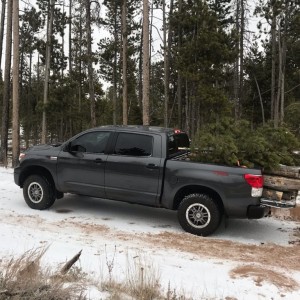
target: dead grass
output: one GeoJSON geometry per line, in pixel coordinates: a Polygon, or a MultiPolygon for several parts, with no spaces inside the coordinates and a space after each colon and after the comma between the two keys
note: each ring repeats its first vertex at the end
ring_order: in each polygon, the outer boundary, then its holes
{"type": "MultiPolygon", "coordinates": [[[[41,261],[48,248],[44,247],[28,251],[17,258],[12,258],[8,261],[0,260],[0,300],[47,300],[51,299],[56,300],[83,300],[88,298],[85,295],[87,287],[92,285],[92,281],[90,275],[82,271],[81,267],[73,265],[69,271],[65,274],[61,273],[62,268],[66,264],[59,265],[56,271],[51,271],[51,269],[41,265],[41,261]]],[[[162,290],[160,271],[149,258],[144,256],[143,253],[138,253],[133,257],[126,253],[126,266],[122,277],[117,276],[121,271],[116,259],[117,248],[115,247],[113,253],[109,256],[105,253],[104,269],[100,269],[101,282],[97,285],[99,290],[105,293],[101,299],[110,300],[167,300],[220,299],[205,296],[205,290],[204,294],[195,298],[186,296],[184,291],[172,288],[170,282],[166,290],[162,290]]],[[[299,288],[299,284],[285,274],[274,270],[252,265],[243,265],[233,269],[230,273],[230,276],[235,279],[248,277],[253,279],[258,286],[261,286],[263,281],[273,284],[281,291],[293,291],[299,288]]],[[[223,299],[235,299],[230,296],[223,299]]]]}
{"type": "Polygon", "coordinates": [[[161,294],[160,278],[160,274],[157,268],[153,264],[148,262],[143,256],[139,255],[134,259],[130,259],[127,255],[127,262],[126,275],[125,286],[127,293],[136,299],[157,299],[161,294]]]}
{"type": "Polygon", "coordinates": [[[18,258],[12,258],[8,261],[1,261],[0,266],[0,300],[5,300],[9,299],[14,300],[47,300],[51,299],[62,300],[77,299],[79,300],[86,299],[84,294],[85,288],[80,283],[67,280],[68,277],[57,277],[49,268],[41,267],[41,259],[47,250],[47,248],[37,248],[39,249],[31,250],[26,252],[18,258]]]}
{"type": "MultiPolygon", "coordinates": [[[[274,266],[274,267],[299,271],[300,269],[300,248],[297,244],[297,242],[290,246],[282,246],[274,244],[267,244],[257,245],[247,244],[226,240],[221,240],[210,238],[205,238],[185,233],[162,232],[158,234],[151,234],[139,235],[139,239],[144,241],[148,245],[154,245],[153,248],[159,246],[164,248],[187,252],[199,256],[239,262],[248,263],[255,261],[262,265],[274,266]],[[277,257],[281,259],[275,259],[277,257]]],[[[122,238],[121,234],[118,238],[122,238]]]]}
{"type": "MultiPolygon", "coordinates": [[[[137,255],[133,258],[129,258],[127,253],[127,264],[125,272],[125,278],[120,281],[113,275],[115,275],[114,271],[116,268],[115,262],[116,246],[113,255],[109,258],[105,252],[106,259],[105,264],[108,274],[107,278],[102,279],[101,286],[102,290],[109,292],[111,298],[116,300],[121,299],[140,299],[138,300],[147,299],[161,299],[160,283],[160,278],[159,273],[152,264],[147,264],[145,260],[140,257],[142,256],[137,255]]],[[[106,246],[105,251],[106,253],[106,246]]]]}
{"type": "MultiPolygon", "coordinates": [[[[65,274],[61,273],[62,268],[65,264],[59,265],[56,271],[42,265],[41,260],[49,247],[44,247],[28,251],[19,257],[14,257],[8,260],[0,260],[0,300],[47,300],[51,299],[56,300],[83,300],[88,298],[85,295],[87,287],[92,285],[90,276],[77,266],[72,266],[70,270],[65,274]]],[[[115,260],[116,248],[111,258],[106,255],[105,267],[107,270],[108,275],[102,279],[100,286],[100,290],[106,292],[106,300],[191,300],[175,290],[170,288],[170,283],[167,291],[162,290],[160,282],[160,273],[156,267],[141,254],[131,257],[126,254],[127,263],[123,279],[119,282],[114,275],[118,271],[115,260]]]]}
{"type": "Polygon", "coordinates": [[[244,265],[235,268],[230,272],[230,276],[235,279],[238,278],[252,278],[257,286],[262,286],[262,282],[267,282],[272,284],[276,286],[279,290],[284,291],[294,291],[299,289],[299,285],[296,281],[285,274],[280,273],[277,271],[264,267],[252,265],[244,265]]]}
{"type": "MultiPolygon", "coordinates": [[[[111,258],[106,257],[105,265],[107,269],[108,274],[107,278],[102,278],[100,286],[101,290],[109,293],[108,299],[111,300],[155,300],[192,300],[183,294],[178,292],[169,285],[167,291],[162,291],[160,273],[157,267],[140,253],[131,258],[127,253],[126,255],[126,269],[124,270],[125,276],[122,280],[118,279],[114,271],[116,271],[115,259],[116,247],[115,252],[111,258]]],[[[102,274],[104,273],[102,269],[102,274]]]]}

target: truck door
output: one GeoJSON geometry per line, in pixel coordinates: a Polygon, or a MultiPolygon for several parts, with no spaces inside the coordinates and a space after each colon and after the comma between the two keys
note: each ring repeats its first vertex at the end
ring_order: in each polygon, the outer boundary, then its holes
{"type": "Polygon", "coordinates": [[[94,131],[92,132],[84,133],[70,142],[63,151],[61,151],[58,157],[57,170],[58,181],[60,186],[60,190],[64,192],[68,192],[90,196],[99,197],[105,197],[104,178],[104,173],[107,156],[105,152],[111,132],[105,131],[94,131]]]}
{"type": "Polygon", "coordinates": [[[154,150],[154,143],[161,145],[160,135],[150,135],[137,133],[119,132],[117,135],[115,145],[111,153],[107,158],[105,174],[105,183],[106,197],[110,199],[139,203],[144,204],[154,205],[158,199],[160,188],[160,176],[162,176],[163,170],[161,154],[158,149],[154,150]]]}

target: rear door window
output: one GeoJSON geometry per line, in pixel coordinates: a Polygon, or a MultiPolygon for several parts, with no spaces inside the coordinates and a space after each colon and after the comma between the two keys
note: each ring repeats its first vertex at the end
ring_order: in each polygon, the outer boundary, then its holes
{"type": "Polygon", "coordinates": [[[133,156],[152,156],[153,137],[148,135],[139,134],[127,133],[119,133],[117,139],[114,151],[114,154],[120,155],[133,156]]]}

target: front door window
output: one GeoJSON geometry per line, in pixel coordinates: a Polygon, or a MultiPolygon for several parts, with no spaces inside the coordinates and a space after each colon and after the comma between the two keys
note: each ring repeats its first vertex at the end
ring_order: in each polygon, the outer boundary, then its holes
{"type": "Polygon", "coordinates": [[[104,152],[106,148],[110,133],[111,132],[92,132],[82,135],[76,139],[71,142],[70,150],[76,152],[97,153],[104,153],[104,152]]]}

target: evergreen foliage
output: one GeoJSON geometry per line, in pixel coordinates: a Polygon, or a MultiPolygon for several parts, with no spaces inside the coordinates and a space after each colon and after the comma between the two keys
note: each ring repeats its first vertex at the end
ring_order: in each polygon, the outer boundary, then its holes
{"type": "MultiPolygon", "coordinates": [[[[300,5],[297,1],[269,0],[257,0],[255,14],[261,19],[257,22],[260,32],[246,29],[242,74],[238,74],[237,57],[241,56],[239,23],[241,18],[236,10],[241,1],[247,6],[247,0],[167,0],[166,26],[162,29],[159,15],[164,1],[154,1],[151,33],[152,40],[150,66],[150,125],[163,126],[165,120],[164,110],[167,102],[168,127],[184,129],[192,139],[194,148],[199,148],[196,160],[235,165],[238,159],[244,165],[274,168],[280,163],[297,164],[297,158],[292,156],[292,150],[299,150],[300,126],[300,35],[300,5]],[[154,40],[155,32],[166,30],[169,66],[168,98],[165,93],[164,79],[165,71],[163,56],[164,47],[154,51],[160,41],[154,40]],[[275,84],[273,98],[279,99],[279,121],[277,125],[274,117],[274,102],[272,98],[272,71],[275,67],[275,84]],[[242,78],[242,100],[238,105],[240,113],[236,114],[236,87],[240,87],[242,78]],[[276,21],[275,32],[271,33],[271,24],[276,21]],[[279,79],[279,73],[284,74],[283,84],[279,79]],[[279,62],[282,58],[282,65],[279,71],[279,62]]],[[[48,117],[48,134],[49,142],[62,141],[91,126],[91,107],[89,97],[88,58],[92,57],[96,124],[122,124],[122,77],[127,76],[128,92],[128,124],[142,124],[142,36],[142,2],[137,0],[127,0],[127,74],[122,74],[122,55],[121,11],[123,0],[91,1],[92,55],[87,55],[88,42],[86,28],[86,0],[56,0],[52,40],[49,94],[46,110],[48,117]],[[71,24],[71,40],[68,41],[67,30],[71,24]],[[71,43],[70,53],[66,47],[71,43]]],[[[43,106],[43,89],[45,78],[45,59],[47,18],[49,10],[49,0],[37,0],[35,4],[25,5],[20,12],[20,122],[26,146],[40,142],[43,106]]],[[[3,95],[3,77],[0,81],[0,112],[2,111],[3,95]]]]}
{"type": "Polygon", "coordinates": [[[298,155],[292,153],[300,147],[299,139],[285,127],[273,128],[272,124],[268,124],[262,127],[252,129],[249,122],[243,120],[236,122],[230,118],[225,118],[213,124],[208,124],[198,131],[192,142],[192,151],[196,154],[191,157],[197,161],[224,164],[227,165],[243,165],[249,167],[257,167],[265,169],[276,169],[279,164],[296,165],[300,163],[298,155]]]}

